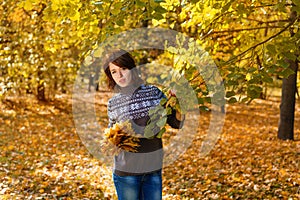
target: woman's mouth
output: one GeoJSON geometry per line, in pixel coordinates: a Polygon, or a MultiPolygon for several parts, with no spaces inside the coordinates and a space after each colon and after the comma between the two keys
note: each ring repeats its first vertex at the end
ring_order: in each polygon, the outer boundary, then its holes
{"type": "Polygon", "coordinates": [[[125,79],[121,79],[120,78],[119,83],[125,83],[127,81],[125,79]]]}

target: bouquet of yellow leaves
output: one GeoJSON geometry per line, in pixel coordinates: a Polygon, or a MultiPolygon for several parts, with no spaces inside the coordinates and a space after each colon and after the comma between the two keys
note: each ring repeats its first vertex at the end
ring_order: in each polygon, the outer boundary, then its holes
{"type": "Polygon", "coordinates": [[[104,131],[104,140],[102,144],[102,151],[108,153],[117,154],[122,150],[124,150],[130,152],[137,152],[137,148],[140,146],[139,141],[140,141],[138,135],[137,136],[131,126],[131,124],[128,120],[124,122],[116,123],[112,126],[114,127],[106,128],[104,131]]]}

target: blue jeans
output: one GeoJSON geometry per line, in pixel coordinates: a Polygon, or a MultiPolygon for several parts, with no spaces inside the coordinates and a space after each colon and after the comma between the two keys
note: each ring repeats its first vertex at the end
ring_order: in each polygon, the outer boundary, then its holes
{"type": "Polygon", "coordinates": [[[113,178],[118,197],[118,200],[161,200],[162,198],[162,177],[161,170],[157,172],[148,174],[132,176],[119,176],[115,174],[113,174],[113,178]]]}

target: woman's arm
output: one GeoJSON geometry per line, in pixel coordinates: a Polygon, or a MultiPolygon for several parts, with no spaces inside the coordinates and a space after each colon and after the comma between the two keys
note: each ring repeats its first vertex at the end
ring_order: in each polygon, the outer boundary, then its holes
{"type": "Polygon", "coordinates": [[[179,112],[175,111],[177,110],[172,109],[172,113],[171,114],[167,116],[167,123],[173,128],[180,129],[182,128],[184,123],[185,115],[183,115],[179,112]]]}
{"type": "Polygon", "coordinates": [[[109,100],[108,103],[107,108],[108,122],[109,120],[108,124],[108,128],[113,127],[113,126],[116,122],[116,118],[115,120],[112,116],[112,108],[111,103],[109,100]]]}

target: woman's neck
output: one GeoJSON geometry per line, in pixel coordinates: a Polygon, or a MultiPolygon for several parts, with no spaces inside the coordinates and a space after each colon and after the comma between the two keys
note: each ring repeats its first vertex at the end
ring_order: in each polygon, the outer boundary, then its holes
{"type": "Polygon", "coordinates": [[[141,84],[131,84],[125,87],[121,87],[119,88],[119,92],[123,94],[133,94],[135,90],[139,88],[141,84]]]}

